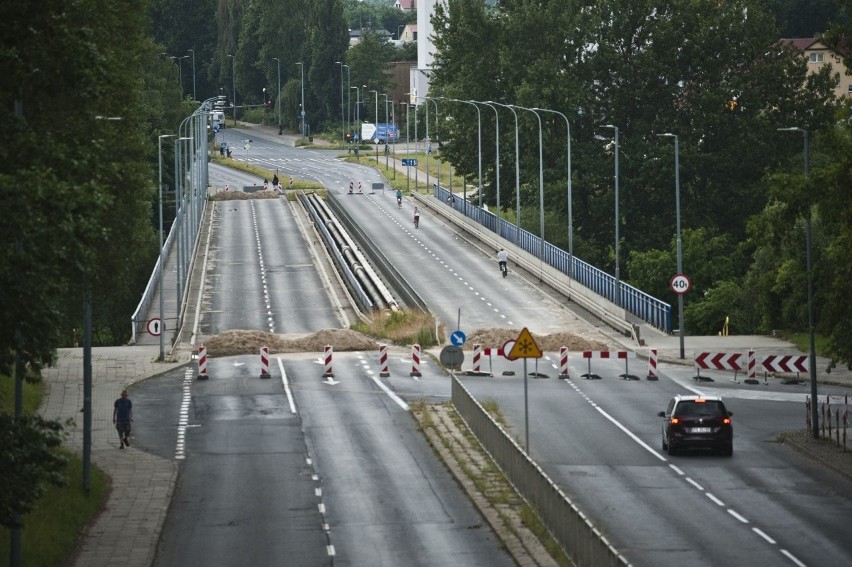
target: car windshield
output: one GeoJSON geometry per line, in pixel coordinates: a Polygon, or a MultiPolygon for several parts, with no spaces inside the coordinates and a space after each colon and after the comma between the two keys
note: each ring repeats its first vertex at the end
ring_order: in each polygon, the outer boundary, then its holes
{"type": "Polygon", "coordinates": [[[723,404],[719,401],[682,401],[677,406],[675,412],[675,417],[721,417],[726,415],[723,404]]]}

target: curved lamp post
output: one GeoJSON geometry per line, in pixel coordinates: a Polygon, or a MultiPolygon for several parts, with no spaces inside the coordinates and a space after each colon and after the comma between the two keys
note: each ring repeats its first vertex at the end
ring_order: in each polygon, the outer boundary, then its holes
{"type": "Polygon", "coordinates": [[[495,163],[496,203],[498,222],[499,225],[500,205],[500,156],[499,133],[499,114],[495,106],[488,102],[480,101],[471,101],[479,104],[483,104],[495,111],[495,139],[496,145],[495,154],[496,152],[495,163]]]}
{"type": "Polygon", "coordinates": [[[234,55],[228,54],[227,57],[232,59],[232,95],[233,113],[234,125],[236,128],[237,120],[237,101],[236,97],[235,76],[235,59],[234,55]]]}
{"type": "Polygon", "coordinates": [[[572,196],[571,161],[571,149],[570,126],[567,116],[558,111],[549,109],[536,108],[535,110],[552,113],[561,116],[564,120],[566,125],[567,179],[567,201],[568,223],[568,245],[569,267],[568,273],[569,277],[573,278],[573,225],[572,196]]]}
{"type": "MultiPolygon", "coordinates": [[[[477,131],[478,149],[478,184],[479,206],[481,209],[482,205],[482,162],[481,139],[481,113],[477,104],[468,100],[455,99],[443,97],[438,97],[439,99],[471,105],[476,109],[477,115],[477,121],[478,127],[477,131]]],[[[467,200],[466,195],[466,184],[463,184],[463,205],[466,207],[467,200]]]]}
{"type": "Polygon", "coordinates": [[[519,133],[517,113],[511,105],[488,101],[489,103],[506,108],[512,112],[515,120],[515,157],[516,205],[516,237],[515,241],[516,245],[520,245],[520,184],[519,180],[520,176],[519,161],[519,133]]]}
{"type": "MultiPolygon", "coordinates": [[[[811,212],[809,207],[806,217],[806,255],[807,277],[808,318],[809,330],[809,374],[811,389],[811,416],[812,434],[815,439],[819,439],[819,428],[817,404],[816,360],[815,347],[813,304],[813,281],[812,258],[811,212]]],[[[793,132],[799,132],[803,133],[804,151],[804,174],[806,181],[809,175],[809,144],[808,131],[799,127],[778,128],[778,131],[793,132]]]]}
{"type": "Polygon", "coordinates": [[[296,65],[300,66],[301,99],[300,115],[301,117],[301,133],[304,138],[307,135],[306,130],[306,113],[304,97],[304,62],[297,62],[296,65]]]}
{"type": "Polygon", "coordinates": [[[276,96],[277,109],[278,119],[279,135],[281,135],[283,130],[282,128],[281,115],[281,107],[280,103],[281,95],[281,86],[280,63],[280,59],[276,57],[272,59],[277,62],[278,83],[277,88],[278,88],[276,96]]]}
{"type": "Polygon", "coordinates": [[[544,201],[543,197],[544,193],[543,157],[542,125],[540,116],[535,109],[523,107],[515,105],[510,105],[516,108],[526,110],[535,114],[538,122],[539,138],[539,163],[540,169],[539,184],[540,218],[540,235],[539,258],[543,264],[543,248],[545,236],[544,231],[544,214],[543,216],[544,201]]]}
{"type": "Polygon", "coordinates": [[[615,188],[615,261],[615,293],[614,302],[617,306],[621,307],[621,295],[620,290],[621,286],[620,277],[619,246],[619,128],[613,125],[604,125],[603,128],[610,128],[614,130],[615,170],[614,176],[615,188]]]}
{"type": "MultiPolygon", "coordinates": [[[[682,256],[681,220],[680,207],[679,155],[679,139],[677,135],[670,133],[658,134],[659,137],[671,138],[674,142],[675,162],[674,166],[675,170],[676,223],[676,252],[677,274],[683,274],[682,256]]],[[[684,301],[683,294],[679,292],[678,297],[679,337],[679,349],[680,359],[684,359],[685,355],[684,338],[684,301]]]]}

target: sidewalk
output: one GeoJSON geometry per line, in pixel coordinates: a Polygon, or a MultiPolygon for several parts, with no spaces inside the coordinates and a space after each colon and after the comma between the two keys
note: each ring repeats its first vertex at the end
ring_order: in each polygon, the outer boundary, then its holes
{"type": "MultiPolygon", "coordinates": [[[[123,389],[136,382],[174,369],[183,364],[178,362],[156,363],[159,354],[158,345],[92,348],[92,461],[111,478],[111,490],[105,508],[83,538],[73,565],[89,567],[120,565],[127,567],[149,567],[152,563],[177,477],[178,465],[176,461],[164,459],[134,448],[119,450],[118,437],[112,422],[113,403],[123,389]]],[[[44,371],[45,395],[41,411],[44,418],[63,422],[70,418],[76,423],[65,431],[70,434],[65,446],[82,455],[83,435],[83,348],[59,349],[57,365],[44,371]]]]}

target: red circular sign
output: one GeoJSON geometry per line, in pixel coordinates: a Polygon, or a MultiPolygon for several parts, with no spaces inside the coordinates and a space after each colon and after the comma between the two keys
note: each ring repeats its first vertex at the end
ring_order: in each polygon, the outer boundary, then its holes
{"type": "Polygon", "coordinates": [[[676,274],[671,278],[670,283],[670,288],[675,294],[682,295],[686,293],[690,289],[691,285],[691,281],[686,275],[682,274],[676,274]]]}
{"type": "Polygon", "coordinates": [[[147,332],[153,336],[159,336],[164,329],[159,318],[151,318],[147,323],[147,332]]]}
{"type": "Polygon", "coordinates": [[[516,360],[516,357],[510,357],[509,354],[513,348],[515,344],[515,339],[511,339],[506,341],[502,347],[503,356],[509,360],[516,360]]]}

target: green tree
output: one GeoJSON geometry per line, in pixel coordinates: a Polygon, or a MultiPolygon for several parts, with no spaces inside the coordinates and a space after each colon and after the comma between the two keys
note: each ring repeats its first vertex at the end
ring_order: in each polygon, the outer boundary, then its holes
{"type": "Polygon", "coordinates": [[[19,519],[26,515],[44,493],[48,484],[60,486],[65,484],[66,480],[62,473],[68,460],[55,450],[61,444],[63,427],[56,422],[45,420],[37,416],[16,418],[5,413],[0,413],[0,482],[4,488],[0,495],[0,525],[10,528],[20,527],[19,519]]]}

